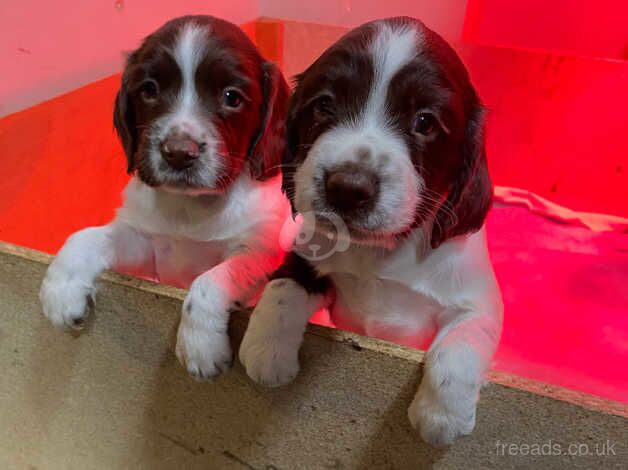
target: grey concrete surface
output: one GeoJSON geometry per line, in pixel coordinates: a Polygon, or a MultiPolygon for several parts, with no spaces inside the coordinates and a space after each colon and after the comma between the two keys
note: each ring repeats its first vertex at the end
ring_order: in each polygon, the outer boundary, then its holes
{"type": "MultiPolygon", "coordinates": [[[[302,370],[294,384],[277,389],[265,389],[250,382],[239,364],[213,384],[194,382],[177,363],[173,350],[183,291],[116,275],[107,275],[101,284],[95,311],[82,335],[73,335],[53,330],[41,314],[36,294],[48,257],[0,243],[0,469],[338,469],[391,469],[628,468],[628,419],[492,383],[483,390],[475,433],[445,450],[435,450],[423,443],[407,422],[406,409],[419,381],[422,353],[370,339],[314,327],[307,332],[302,354],[302,370]],[[563,455],[520,455],[550,451],[548,444],[559,445],[563,455]],[[579,454],[605,452],[610,455],[567,455],[579,445],[579,454]]],[[[246,314],[238,314],[232,323],[233,341],[238,343],[246,324],[246,314]]],[[[622,404],[614,404],[616,410],[626,411],[622,404]]]]}

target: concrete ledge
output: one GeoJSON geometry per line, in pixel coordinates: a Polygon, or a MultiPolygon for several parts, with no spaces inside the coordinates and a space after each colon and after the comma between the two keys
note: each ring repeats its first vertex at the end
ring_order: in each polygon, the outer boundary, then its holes
{"type": "MultiPolygon", "coordinates": [[[[375,340],[318,327],[309,327],[302,352],[302,371],[294,384],[272,391],[252,384],[238,364],[214,384],[196,384],[178,364],[173,354],[175,335],[184,291],[110,273],[102,281],[94,317],[80,337],[53,330],[41,314],[36,292],[49,259],[48,255],[0,243],[0,468],[21,469],[272,469],[573,468],[624,468],[628,461],[627,424],[627,406],[496,374],[490,379],[567,399],[581,406],[491,382],[483,391],[475,433],[446,450],[435,450],[422,443],[407,422],[406,409],[419,382],[422,353],[375,340]],[[533,455],[522,446],[548,444],[557,444],[565,455],[533,455]],[[594,455],[568,455],[574,444],[594,455]],[[518,455],[512,455],[509,444],[514,444],[518,455]]],[[[234,342],[239,342],[247,322],[247,313],[235,314],[232,324],[234,342]]]]}

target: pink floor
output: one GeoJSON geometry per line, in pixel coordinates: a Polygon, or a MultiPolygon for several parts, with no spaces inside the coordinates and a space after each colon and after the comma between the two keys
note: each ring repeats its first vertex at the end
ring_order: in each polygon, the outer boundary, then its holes
{"type": "Polygon", "coordinates": [[[505,309],[503,337],[494,364],[496,369],[628,403],[628,230],[597,233],[588,228],[555,221],[533,213],[526,208],[499,204],[493,210],[488,221],[489,245],[493,263],[504,295],[505,309]]]}
{"type": "MultiPolygon", "coordinates": [[[[542,208],[547,214],[542,215],[518,204],[506,203],[497,200],[487,220],[488,239],[491,256],[502,291],[505,307],[503,335],[493,365],[494,369],[621,402],[628,402],[628,220],[589,214],[589,220],[565,216],[565,211],[558,207],[542,208]]],[[[315,322],[329,325],[328,316],[319,314],[315,322]]]]}

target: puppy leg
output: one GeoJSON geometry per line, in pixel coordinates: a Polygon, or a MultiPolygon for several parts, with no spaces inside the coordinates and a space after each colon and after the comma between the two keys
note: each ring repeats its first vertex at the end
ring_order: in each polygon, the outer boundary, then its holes
{"type": "Polygon", "coordinates": [[[238,307],[238,303],[249,298],[276,266],[276,258],[266,254],[246,252],[229,256],[225,261],[195,279],[184,302],[181,321],[178,330],[176,352],[178,358],[192,376],[199,380],[211,380],[232,366],[233,357],[228,334],[229,312],[238,307]]]}
{"type": "Polygon", "coordinates": [[[250,378],[263,385],[273,387],[288,383],[294,379],[299,369],[298,353],[308,320],[315,312],[326,306],[325,297],[322,293],[310,293],[293,279],[282,278],[274,280],[267,285],[261,298],[252,315],[239,352],[240,360],[245,367],[250,378]]]}
{"type": "Polygon", "coordinates": [[[152,257],[152,249],[149,241],[142,235],[126,224],[117,221],[107,226],[86,228],[69,237],[49,267],[43,280],[39,295],[44,314],[55,327],[66,329],[81,329],[87,314],[87,307],[93,303],[96,290],[96,280],[103,271],[121,266],[130,267],[139,267],[152,257]]]}
{"type": "Polygon", "coordinates": [[[412,425],[419,430],[423,439],[438,448],[450,444],[457,438],[470,433],[475,426],[476,407],[480,388],[498,342],[501,328],[500,315],[469,313],[458,313],[449,311],[444,313],[441,319],[441,329],[427,354],[424,369],[424,375],[418,391],[408,411],[408,415],[412,425]]]}

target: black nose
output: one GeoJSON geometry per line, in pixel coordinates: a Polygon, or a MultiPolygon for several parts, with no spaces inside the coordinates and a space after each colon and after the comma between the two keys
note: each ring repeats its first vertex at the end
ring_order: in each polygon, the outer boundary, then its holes
{"type": "Polygon", "coordinates": [[[325,178],[325,191],[327,204],[332,208],[344,215],[350,215],[359,211],[368,211],[374,207],[379,188],[379,178],[373,171],[363,168],[354,163],[348,163],[326,173],[325,178]]]}
{"type": "Polygon", "coordinates": [[[161,153],[163,158],[173,169],[182,170],[191,166],[195,160],[199,158],[203,144],[198,143],[187,134],[171,134],[161,143],[161,153]]]}

